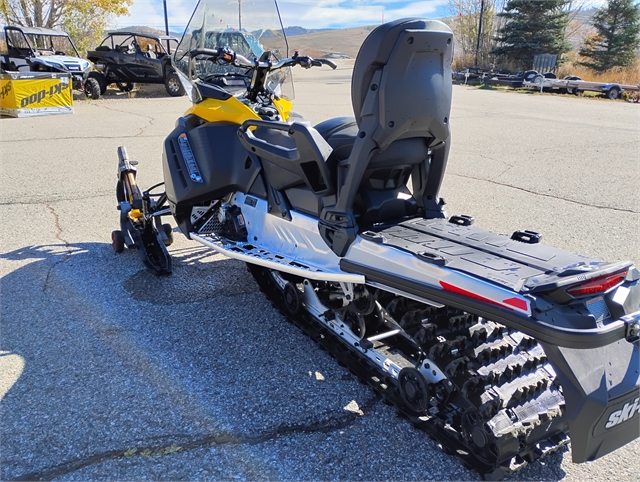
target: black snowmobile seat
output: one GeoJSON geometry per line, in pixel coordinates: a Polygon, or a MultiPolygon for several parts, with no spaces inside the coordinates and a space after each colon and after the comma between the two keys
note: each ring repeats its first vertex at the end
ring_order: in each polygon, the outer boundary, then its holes
{"type": "MultiPolygon", "coordinates": [[[[349,170],[362,171],[358,186],[358,197],[362,198],[364,188],[379,191],[388,191],[386,200],[377,193],[375,205],[369,207],[376,215],[360,216],[359,224],[382,221],[381,217],[400,217],[416,214],[417,204],[406,203],[404,194],[399,198],[397,189],[407,180],[414,166],[422,163],[429,157],[429,148],[449,138],[448,120],[451,94],[444,78],[445,63],[450,61],[452,38],[450,30],[440,22],[421,19],[402,19],[376,28],[363,43],[355,63],[352,78],[352,102],[355,118],[338,118],[323,122],[316,127],[334,150],[332,156],[349,164],[349,170]],[[362,133],[366,136],[359,142],[363,148],[354,155],[352,151],[362,133]],[[367,105],[367,95],[373,92],[371,99],[367,105]]],[[[359,215],[367,209],[366,204],[374,198],[365,194],[369,201],[354,198],[346,207],[356,207],[359,215]]]]}
{"type": "Polygon", "coordinates": [[[448,155],[449,119],[451,100],[451,64],[453,49],[453,33],[443,22],[423,19],[411,18],[398,20],[378,27],[366,38],[358,54],[352,74],[351,93],[356,125],[345,120],[318,126],[330,145],[336,150],[336,156],[345,156],[352,144],[348,157],[338,161],[338,198],[335,206],[326,206],[321,216],[320,229],[324,239],[339,256],[343,256],[363,220],[379,222],[392,218],[413,215],[420,205],[428,215],[443,216],[437,197],[448,155]],[[403,202],[406,186],[399,186],[415,173],[421,177],[413,197],[414,204],[403,202]],[[363,195],[364,188],[387,192],[386,198],[379,192],[374,196],[363,195]],[[356,222],[356,213],[361,220],[356,222]],[[362,204],[363,197],[369,199],[362,204]]]}
{"type": "Polygon", "coordinates": [[[329,144],[333,150],[332,157],[337,160],[343,160],[349,157],[355,139],[358,133],[358,126],[354,117],[340,117],[326,120],[316,125],[315,128],[320,134],[329,144]]]}

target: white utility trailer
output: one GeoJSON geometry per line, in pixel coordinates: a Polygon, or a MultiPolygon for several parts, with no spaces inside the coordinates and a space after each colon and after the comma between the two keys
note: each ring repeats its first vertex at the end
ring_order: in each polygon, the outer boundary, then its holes
{"type": "Polygon", "coordinates": [[[624,85],[615,83],[592,82],[583,80],[576,76],[572,76],[562,79],[548,78],[541,74],[538,74],[529,81],[523,81],[523,87],[527,88],[543,90],[556,90],[576,95],[580,92],[587,91],[599,92],[603,94],[608,98],[614,100],[620,98],[623,91],[632,92],[636,92],[640,91],[640,85],[624,85]]]}

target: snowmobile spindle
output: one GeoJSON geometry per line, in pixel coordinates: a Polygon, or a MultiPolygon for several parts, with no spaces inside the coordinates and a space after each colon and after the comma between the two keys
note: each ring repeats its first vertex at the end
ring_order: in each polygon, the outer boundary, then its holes
{"type": "Polygon", "coordinates": [[[131,249],[136,248],[145,266],[156,274],[170,274],[172,270],[172,259],[165,247],[172,243],[171,225],[160,225],[161,216],[170,214],[169,209],[162,209],[166,201],[166,195],[161,194],[158,202],[152,199],[149,190],[142,193],[136,182],[137,161],[129,160],[127,152],[124,146],[119,146],[118,151],[118,182],[116,186],[116,196],[119,203],[118,208],[120,212],[120,230],[112,231],[112,245],[115,253],[121,253],[125,246],[131,249]]]}

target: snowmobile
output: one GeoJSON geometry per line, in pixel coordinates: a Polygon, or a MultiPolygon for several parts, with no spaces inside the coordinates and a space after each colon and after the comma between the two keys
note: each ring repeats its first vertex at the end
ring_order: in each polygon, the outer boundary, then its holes
{"type": "Polygon", "coordinates": [[[517,231],[507,236],[476,227],[472,215],[447,216],[439,193],[450,146],[452,31],[442,22],[411,17],[377,26],[363,43],[354,65],[351,88],[354,117],[331,119],[314,126],[291,112],[291,67],[336,67],[328,60],[288,53],[278,10],[272,1],[264,0],[242,5],[242,26],[270,48],[254,43],[252,57],[213,43],[214,33],[227,28],[226,19],[238,17],[223,1],[203,0],[198,5],[172,60],[193,104],[163,143],[164,192],[155,197],[135,187],[135,169],[121,149],[117,193],[121,214],[121,230],[114,233],[114,248],[136,247],[148,267],[160,274],[171,273],[170,255],[164,246],[170,232],[157,219],[170,213],[185,237],[246,264],[267,298],[286,316],[410,420],[487,479],[500,478],[571,442],[573,462],[591,461],[613,451],[640,436],[640,271],[630,262],[608,263],[545,245],[536,231],[517,231]]]}

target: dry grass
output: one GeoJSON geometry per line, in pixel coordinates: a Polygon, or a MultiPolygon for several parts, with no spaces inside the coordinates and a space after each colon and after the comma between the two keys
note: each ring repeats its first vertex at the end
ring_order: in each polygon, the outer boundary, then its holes
{"type": "Polygon", "coordinates": [[[474,56],[469,54],[465,55],[460,54],[454,57],[452,64],[452,70],[457,71],[461,71],[474,65],[474,56]]]}
{"type": "Polygon", "coordinates": [[[616,83],[631,85],[636,85],[640,84],[640,62],[638,62],[635,67],[620,69],[614,69],[600,73],[579,65],[566,64],[560,67],[557,72],[558,78],[563,78],[569,75],[575,75],[585,80],[597,82],[616,83]]]}
{"type": "MultiPolygon", "coordinates": [[[[294,50],[299,50],[301,55],[309,55],[313,57],[322,57],[331,53],[341,53],[346,55],[350,58],[355,58],[364,40],[371,31],[373,27],[357,27],[345,29],[326,30],[288,37],[289,49],[289,53],[292,54],[294,50]]],[[[269,47],[268,39],[264,39],[265,46],[269,47]]]]}

